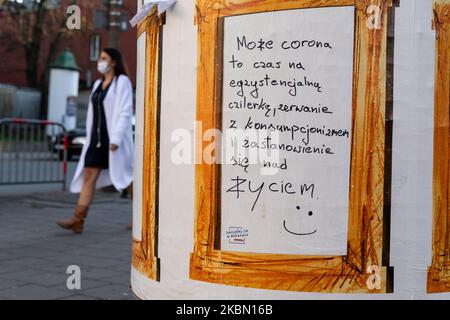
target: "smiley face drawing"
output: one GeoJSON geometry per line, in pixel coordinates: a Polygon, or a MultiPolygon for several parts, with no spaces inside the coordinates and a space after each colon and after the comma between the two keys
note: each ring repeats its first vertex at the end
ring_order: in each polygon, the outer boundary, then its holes
{"type": "MultiPolygon", "coordinates": [[[[292,229],[288,228],[286,220],[284,220],[283,225],[284,229],[289,233],[298,236],[309,236],[314,235],[318,231],[317,229],[311,232],[304,233],[304,232],[290,230],[292,229]]],[[[311,217],[315,214],[311,211],[309,211],[308,214],[309,217],[311,217]]],[[[297,206],[296,209],[299,210],[301,209],[300,206],[297,206]]]]}

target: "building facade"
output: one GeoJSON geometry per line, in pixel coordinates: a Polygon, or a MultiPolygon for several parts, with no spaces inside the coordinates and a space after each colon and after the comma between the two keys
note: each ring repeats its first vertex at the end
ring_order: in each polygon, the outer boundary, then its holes
{"type": "MultiPolygon", "coordinates": [[[[46,34],[42,40],[37,71],[39,82],[46,81],[44,75],[50,61],[49,54],[53,59],[64,49],[68,49],[74,53],[77,63],[80,68],[80,90],[89,89],[94,81],[100,76],[96,69],[97,60],[103,47],[114,47],[121,50],[128,67],[131,80],[135,86],[136,62],[136,31],[129,25],[128,21],[136,13],[136,0],[95,0],[86,5],[86,3],[80,4],[82,26],[80,30],[71,30],[69,36],[65,37],[55,46],[55,37],[46,34]]],[[[24,45],[17,36],[11,36],[8,31],[8,25],[2,25],[0,31],[0,83],[23,87],[30,86],[27,80],[26,68],[27,64],[24,45]]],[[[64,13],[71,3],[62,0],[58,7],[59,14],[64,13]]],[[[9,12],[4,8],[0,8],[0,21],[6,22],[9,12]]],[[[52,14],[57,14],[56,12],[49,12],[48,17],[52,18],[52,14]]]]}

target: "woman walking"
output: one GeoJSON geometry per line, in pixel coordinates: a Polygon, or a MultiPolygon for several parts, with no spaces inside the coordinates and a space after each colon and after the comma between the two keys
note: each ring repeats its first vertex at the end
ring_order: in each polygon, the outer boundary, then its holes
{"type": "Polygon", "coordinates": [[[98,71],[104,76],[95,82],[91,96],[87,114],[86,127],[87,131],[86,142],[83,148],[73,180],[70,187],[71,192],[80,194],[78,202],[72,217],[66,221],[57,221],[58,226],[70,230],[78,234],[82,233],[89,208],[94,197],[95,190],[112,184],[117,190],[121,191],[129,187],[133,180],[134,151],[131,119],[133,112],[133,98],[132,85],[127,75],[126,68],[121,53],[115,49],[108,48],[102,51],[98,64],[98,71]]]}

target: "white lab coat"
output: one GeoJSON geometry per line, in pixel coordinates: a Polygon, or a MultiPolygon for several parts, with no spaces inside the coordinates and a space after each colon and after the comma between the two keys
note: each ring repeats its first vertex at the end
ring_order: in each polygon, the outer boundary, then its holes
{"type": "MultiPolygon", "coordinates": [[[[133,97],[132,84],[128,77],[122,75],[113,79],[104,101],[104,106],[106,121],[110,143],[120,146],[116,151],[109,151],[109,170],[102,170],[95,188],[101,188],[106,186],[113,185],[119,191],[126,189],[133,182],[134,164],[134,148],[131,119],[133,114],[133,97]]],[[[83,185],[84,169],[84,162],[86,153],[90,144],[92,132],[93,113],[92,94],[97,88],[101,84],[101,80],[97,80],[94,85],[91,95],[87,112],[86,127],[87,134],[86,138],[86,142],[82,150],[78,165],[70,187],[71,192],[76,193],[80,193],[83,185]]]]}

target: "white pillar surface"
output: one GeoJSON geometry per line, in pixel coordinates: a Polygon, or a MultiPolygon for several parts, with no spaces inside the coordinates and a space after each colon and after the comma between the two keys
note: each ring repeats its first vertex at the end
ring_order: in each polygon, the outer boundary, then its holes
{"type": "MultiPolygon", "coordinates": [[[[396,8],[395,43],[395,71],[392,195],[391,264],[394,268],[394,294],[381,295],[325,294],[276,291],[234,287],[189,280],[189,259],[194,245],[194,185],[195,165],[177,165],[172,162],[171,153],[177,142],[172,141],[172,133],[179,128],[191,131],[193,138],[196,112],[197,50],[197,29],[194,24],[195,0],[183,0],[167,11],[163,40],[160,163],[158,249],[160,261],[160,282],[152,281],[132,268],[132,287],[137,296],[143,299],[450,299],[450,293],[427,295],[426,290],[427,267],[431,264],[433,146],[435,47],[435,33],[432,29],[432,0],[401,1],[400,7],[396,8]]],[[[138,68],[136,169],[134,213],[134,236],[140,240],[141,218],[141,187],[143,143],[143,92],[145,52],[145,41],[138,39],[138,68]]]]}
{"type": "Polygon", "coordinates": [[[78,96],[79,84],[79,72],[72,70],[55,69],[51,69],[50,74],[49,92],[48,107],[48,115],[47,119],[50,121],[56,121],[54,122],[64,123],[65,121],[64,117],[66,113],[67,102],[67,98],[71,96],[78,96]]]}

